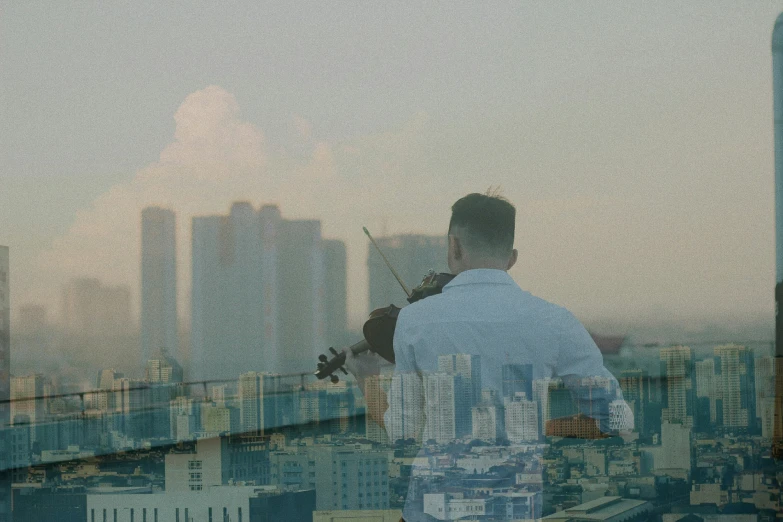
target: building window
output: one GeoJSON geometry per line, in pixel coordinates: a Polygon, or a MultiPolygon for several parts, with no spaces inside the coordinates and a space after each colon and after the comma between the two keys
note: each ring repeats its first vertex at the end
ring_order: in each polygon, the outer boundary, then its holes
{"type": "Polygon", "coordinates": [[[95,522],[95,512],[94,508],[92,509],[91,510],[91,522],[95,522]]]}
{"type": "Polygon", "coordinates": [[[117,522],[118,520],[117,511],[116,507],[114,510],[113,508],[113,522],[117,522]]]}
{"type": "Polygon", "coordinates": [[[185,522],[189,522],[189,509],[187,508],[186,507],[184,512],[185,518],[185,522]]]}
{"type": "Polygon", "coordinates": [[[154,521],[152,522],[158,522],[158,508],[154,508],[154,521]]]}
{"type": "Polygon", "coordinates": [[[103,512],[103,522],[107,522],[107,511],[104,507],[103,512]]]}
{"type": "Polygon", "coordinates": [[[193,472],[189,473],[189,480],[192,481],[201,481],[202,479],[202,473],[200,472],[193,472]]]}
{"type": "Polygon", "coordinates": [[[242,508],[240,507],[238,507],[238,522],[243,522],[242,512],[242,508]]]}
{"type": "Polygon", "coordinates": [[[195,460],[193,461],[189,461],[188,464],[188,469],[191,470],[198,470],[202,469],[202,461],[200,460],[195,460]]]}
{"type": "Polygon", "coordinates": [[[212,507],[209,507],[208,510],[208,522],[213,522],[213,511],[212,507]]]}
{"type": "Polygon", "coordinates": [[[203,485],[201,484],[191,484],[189,487],[191,491],[200,491],[203,489],[203,485]]]}
{"type": "Polygon", "coordinates": [[[134,508],[131,508],[130,511],[130,522],[134,522],[135,518],[135,515],[134,508]]]}
{"type": "Polygon", "coordinates": [[[179,508],[176,508],[175,511],[175,522],[180,522],[180,512],[179,508]]]}
{"type": "Polygon", "coordinates": [[[147,508],[143,508],[142,515],[142,522],[147,522],[147,508]]]}

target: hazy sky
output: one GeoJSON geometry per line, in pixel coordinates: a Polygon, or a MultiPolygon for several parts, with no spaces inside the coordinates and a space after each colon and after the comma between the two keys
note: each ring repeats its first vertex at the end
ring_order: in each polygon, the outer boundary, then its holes
{"type": "Polygon", "coordinates": [[[0,243],[11,246],[13,306],[42,301],[55,313],[61,284],[72,276],[91,275],[138,290],[140,209],[149,204],[163,204],[178,212],[182,302],[189,296],[190,216],[227,211],[234,199],[279,204],[285,218],[322,218],[324,235],[348,242],[350,314],[356,324],[366,313],[366,241],[360,226],[379,232],[445,234],[450,204],[464,194],[497,185],[518,208],[517,239],[521,260],[511,273],[525,289],[573,309],[582,319],[730,318],[772,317],[774,284],[773,153],[770,34],[783,1],[531,2],[324,3],[252,2],[81,2],[17,2],[0,8],[0,58],[3,129],[0,133],[0,243]]]}

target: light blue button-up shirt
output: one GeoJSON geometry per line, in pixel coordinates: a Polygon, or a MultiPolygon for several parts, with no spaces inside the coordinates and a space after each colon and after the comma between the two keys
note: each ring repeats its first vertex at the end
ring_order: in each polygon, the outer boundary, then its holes
{"type": "MultiPolygon", "coordinates": [[[[429,432],[422,424],[435,422],[424,413],[430,394],[421,390],[419,400],[411,400],[409,393],[405,404],[396,403],[404,396],[400,387],[409,385],[411,376],[416,375],[425,383],[428,375],[444,372],[442,355],[463,354],[479,356],[480,362],[470,358],[480,370],[480,389],[494,390],[501,401],[504,388],[502,365],[531,365],[532,379],[561,378],[571,394],[579,410],[597,420],[603,431],[609,431],[610,403],[623,400],[616,380],[604,366],[602,355],[584,326],[566,309],[548,302],[521,289],[505,271],[490,269],[476,269],[462,272],[444,287],[441,294],[426,298],[403,308],[399,315],[394,336],[395,369],[389,394],[389,407],[384,416],[385,424],[392,438],[391,428],[397,426],[395,438],[400,434],[400,414],[407,425],[403,430],[407,436],[429,432]],[[597,394],[595,386],[584,386],[585,382],[604,383],[597,394]]],[[[632,429],[632,415],[625,404],[626,409],[624,430],[632,429]]],[[[415,514],[407,504],[404,518],[415,519],[415,514]]]]}

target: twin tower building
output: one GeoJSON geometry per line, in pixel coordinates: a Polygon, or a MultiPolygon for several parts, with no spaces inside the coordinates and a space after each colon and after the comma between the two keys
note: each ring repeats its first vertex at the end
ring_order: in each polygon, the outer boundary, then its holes
{"type": "MultiPolygon", "coordinates": [[[[265,206],[256,211],[250,203],[239,202],[233,205],[228,215],[196,217],[192,219],[192,254],[191,315],[189,362],[190,380],[234,379],[245,371],[265,371],[279,373],[296,373],[315,367],[316,356],[331,344],[339,345],[345,341],[346,319],[346,250],[342,241],[322,239],[320,220],[284,220],[276,206],[265,206]]],[[[148,207],[142,211],[141,314],[142,362],[163,348],[181,360],[177,313],[175,214],[167,209],[148,207]]]]}
{"type": "MultiPolygon", "coordinates": [[[[175,241],[175,214],[166,208],[148,207],[142,211],[141,314],[141,342],[143,363],[164,348],[177,359],[187,359],[188,379],[197,381],[235,378],[246,371],[270,372],[286,374],[305,372],[315,368],[318,354],[325,352],[329,346],[342,347],[347,343],[347,285],[346,249],[343,241],[322,239],[320,220],[284,220],[277,206],[268,205],[256,210],[249,202],[233,203],[229,215],[194,217],[192,221],[192,261],[190,343],[179,338],[177,324],[177,257],[175,241]],[[189,346],[189,350],[179,350],[179,346],[189,346]]],[[[441,271],[445,268],[445,238],[409,235],[377,239],[407,283],[415,286],[429,267],[441,271]]],[[[404,295],[376,252],[370,251],[368,257],[370,307],[404,303],[404,295]]]]}

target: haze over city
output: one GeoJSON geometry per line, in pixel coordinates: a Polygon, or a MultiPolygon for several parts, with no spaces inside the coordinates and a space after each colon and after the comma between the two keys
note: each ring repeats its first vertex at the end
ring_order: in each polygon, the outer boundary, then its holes
{"type": "Polygon", "coordinates": [[[2,66],[8,73],[5,93],[7,129],[0,152],[4,167],[0,243],[12,246],[14,263],[13,306],[42,302],[56,317],[60,289],[71,277],[90,276],[130,287],[138,304],[140,210],[153,203],[177,212],[181,318],[188,319],[190,217],[225,212],[234,200],[278,204],[286,218],[321,219],[324,236],[345,240],[348,250],[350,323],[358,327],[367,312],[366,239],[360,228],[366,224],[376,235],[402,233],[444,234],[451,202],[466,193],[497,185],[518,208],[517,244],[522,256],[511,274],[525,289],[568,307],[584,320],[771,321],[773,308],[773,154],[769,33],[781,3],[726,4],[717,10],[712,2],[536,6],[532,4],[427,6],[422,7],[335,5],[296,8],[244,3],[242,17],[207,4],[190,8],[133,5],[132,10],[14,4],[3,9],[2,66]]]}

